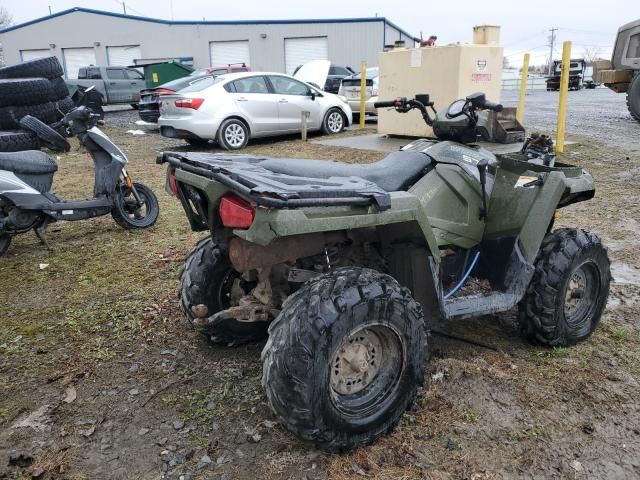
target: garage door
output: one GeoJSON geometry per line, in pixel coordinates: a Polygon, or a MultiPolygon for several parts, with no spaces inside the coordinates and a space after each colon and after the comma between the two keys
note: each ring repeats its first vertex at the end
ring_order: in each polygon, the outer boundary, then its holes
{"type": "Polygon", "coordinates": [[[50,49],[31,49],[29,50],[20,50],[22,63],[23,62],[51,56],[50,49]]]}
{"type": "Polygon", "coordinates": [[[131,45],[129,46],[107,46],[107,54],[108,64],[115,66],[127,66],[134,65],[134,60],[142,58],[140,49],[140,45],[131,45]]]}
{"type": "Polygon", "coordinates": [[[327,37],[306,37],[304,38],[289,38],[285,39],[285,53],[286,73],[291,75],[297,67],[313,60],[328,60],[328,42],[327,37]]]}
{"type": "Polygon", "coordinates": [[[84,48],[67,48],[63,49],[64,66],[67,79],[73,79],[77,78],[79,68],[97,64],[94,49],[93,47],[88,47],[84,48]]]}
{"type": "Polygon", "coordinates": [[[244,63],[250,66],[250,57],[249,40],[243,40],[241,41],[218,41],[210,42],[210,62],[211,66],[220,66],[232,64],[244,63]]]}

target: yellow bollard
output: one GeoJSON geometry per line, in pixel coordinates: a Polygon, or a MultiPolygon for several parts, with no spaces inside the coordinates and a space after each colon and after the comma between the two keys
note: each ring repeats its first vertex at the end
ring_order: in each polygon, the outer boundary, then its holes
{"type": "Polygon", "coordinates": [[[564,153],[564,142],[566,122],[567,99],[568,91],[569,76],[571,53],[571,42],[566,40],[563,44],[562,63],[561,76],[559,89],[559,99],[557,125],[556,148],[556,152],[560,153],[564,153]]]}
{"type": "Polygon", "coordinates": [[[365,126],[365,108],[366,100],[366,64],[364,60],[361,65],[361,72],[360,95],[360,107],[359,128],[364,130],[365,126]]]}
{"type": "Polygon", "coordinates": [[[528,71],[530,58],[530,54],[527,52],[524,56],[522,71],[521,80],[519,100],[516,114],[516,118],[521,125],[523,123],[523,119],[525,99],[528,77],[528,71]]]}

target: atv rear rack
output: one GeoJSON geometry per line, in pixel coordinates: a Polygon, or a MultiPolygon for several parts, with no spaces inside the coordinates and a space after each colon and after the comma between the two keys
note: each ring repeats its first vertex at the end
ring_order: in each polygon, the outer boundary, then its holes
{"type": "Polygon", "coordinates": [[[340,206],[362,206],[375,205],[381,212],[391,207],[390,194],[374,184],[359,177],[345,177],[311,178],[275,173],[262,167],[258,163],[269,158],[249,155],[212,154],[192,152],[161,152],[155,162],[159,164],[168,163],[174,168],[215,180],[227,187],[242,197],[260,206],[275,208],[327,207],[340,206]]]}

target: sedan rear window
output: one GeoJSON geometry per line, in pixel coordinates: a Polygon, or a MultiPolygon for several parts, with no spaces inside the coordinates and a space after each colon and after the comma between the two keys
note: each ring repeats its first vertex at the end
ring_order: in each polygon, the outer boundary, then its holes
{"type": "Polygon", "coordinates": [[[198,92],[210,87],[224,80],[226,78],[223,76],[206,76],[200,79],[199,79],[192,83],[188,86],[180,90],[180,93],[198,92]]]}

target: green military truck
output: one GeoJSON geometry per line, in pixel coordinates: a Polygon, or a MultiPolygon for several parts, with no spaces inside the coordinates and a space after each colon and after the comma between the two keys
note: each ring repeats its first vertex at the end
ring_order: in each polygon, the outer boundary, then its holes
{"type": "Polygon", "coordinates": [[[617,93],[627,93],[627,105],[632,116],[640,123],[640,19],[639,19],[619,27],[611,61],[594,61],[594,81],[605,85],[617,93]]]}

